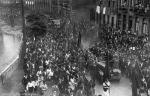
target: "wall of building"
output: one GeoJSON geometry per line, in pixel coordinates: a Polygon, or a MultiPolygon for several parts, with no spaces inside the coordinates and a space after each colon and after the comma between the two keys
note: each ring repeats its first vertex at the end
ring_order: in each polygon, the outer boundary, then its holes
{"type": "Polygon", "coordinates": [[[137,33],[138,35],[149,34],[150,29],[149,24],[150,24],[150,20],[149,15],[144,15],[150,13],[150,11],[147,11],[145,14],[145,9],[149,3],[150,6],[150,1],[148,0],[140,0],[141,1],[139,4],[139,0],[105,0],[101,0],[102,2],[100,6],[101,7],[101,11],[103,11],[103,8],[106,7],[106,14],[103,14],[103,12],[98,16],[101,18],[99,24],[107,24],[112,27],[117,29],[119,28],[123,31],[131,31],[137,33]],[[140,3],[142,7],[143,5],[143,10],[140,11],[142,12],[137,12],[141,10],[138,9],[136,12],[135,9],[135,8],[139,8],[139,5],[140,3]],[[104,15],[105,15],[105,17],[101,16],[104,15]]]}

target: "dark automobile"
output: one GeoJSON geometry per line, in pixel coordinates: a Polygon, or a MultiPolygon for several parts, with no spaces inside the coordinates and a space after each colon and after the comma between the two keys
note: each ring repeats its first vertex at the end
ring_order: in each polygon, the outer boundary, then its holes
{"type": "Polygon", "coordinates": [[[120,81],[121,77],[121,70],[117,68],[113,68],[115,69],[112,69],[110,73],[111,77],[111,80],[114,80],[117,81],[115,80],[120,81]]]}

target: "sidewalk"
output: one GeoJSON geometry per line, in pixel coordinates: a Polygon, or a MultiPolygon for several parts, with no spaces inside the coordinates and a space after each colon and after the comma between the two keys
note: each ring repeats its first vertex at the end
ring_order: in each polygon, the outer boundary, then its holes
{"type": "Polygon", "coordinates": [[[22,84],[21,83],[23,76],[24,72],[23,72],[22,68],[18,67],[12,74],[12,76],[6,80],[4,85],[2,85],[1,81],[0,84],[0,91],[1,95],[0,96],[21,96],[17,94],[19,94],[19,93],[23,88],[22,84]]]}
{"type": "MultiPolygon", "coordinates": [[[[22,70],[22,68],[20,68],[20,65],[12,74],[7,80],[6,79],[4,84],[2,84],[1,80],[0,83],[0,96],[21,96],[19,95],[18,95],[20,90],[22,90],[22,86],[21,81],[23,77],[23,73],[24,74],[22,70]]],[[[9,55],[12,55],[13,52],[11,51],[15,51],[15,55],[12,57],[14,57],[19,53],[19,49],[20,46],[22,41],[21,42],[22,34],[22,30],[21,26],[17,26],[13,27],[7,25],[4,21],[0,19],[0,32],[11,35],[13,35],[17,36],[17,37],[16,41],[17,39],[19,43],[17,44],[19,45],[13,44],[15,45],[11,44],[12,47],[13,46],[19,46],[17,47],[18,49],[18,50],[16,49],[14,50],[10,50],[6,53],[9,55]]],[[[4,45],[3,46],[5,49],[6,51],[6,47],[5,45],[7,45],[8,48],[9,48],[10,45],[8,45],[7,44],[11,43],[9,42],[4,42],[7,43],[4,45]]],[[[5,59],[7,60],[2,59],[2,61],[7,61],[8,64],[10,62],[8,58],[5,59]]],[[[8,41],[5,39],[9,39],[9,41],[12,39],[10,38],[5,38],[7,37],[3,38],[6,40],[4,41],[8,41]]],[[[0,68],[5,68],[4,66],[0,68]]],[[[1,56],[3,56],[2,54],[1,56]]]]}
{"type": "MultiPolygon", "coordinates": [[[[124,77],[122,77],[120,81],[121,82],[111,82],[110,92],[110,96],[132,96],[132,93],[131,84],[129,80],[130,79],[128,79],[124,77]]],[[[100,86],[97,82],[95,89],[96,95],[102,94],[101,95],[103,96],[103,89],[101,84],[100,86]]]]}

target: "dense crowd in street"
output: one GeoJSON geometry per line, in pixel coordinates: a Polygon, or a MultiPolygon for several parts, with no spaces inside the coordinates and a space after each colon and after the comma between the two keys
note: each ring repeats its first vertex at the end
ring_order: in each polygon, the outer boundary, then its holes
{"type": "Polygon", "coordinates": [[[64,95],[70,96],[71,94],[75,94],[72,96],[80,96],[79,94],[86,96],[94,96],[94,88],[95,84],[92,80],[88,81],[85,75],[87,70],[86,69],[87,64],[86,61],[85,56],[85,52],[79,47],[78,40],[74,41],[74,40],[73,36],[69,36],[67,39],[66,28],[64,28],[57,30],[52,28],[51,32],[47,33],[44,37],[38,37],[38,39],[28,37],[26,44],[26,48],[25,61],[24,69],[25,75],[23,80],[23,84],[25,89],[25,92],[41,92],[41,94],[50,87],[48,83],[52,82],[55,86],[55,88],[59,88],[59,92],[56,93],[66,94],[64,95]],[[36,91],[39,90],[41,91],[36,91]]]}
{"type": "MultiPolygon", "coordinates": [[[[125,32],[121,32],[120,30],[113,29],[106,26],[106,28],[104,25],[105,34],[100,34],[104,36],[100,38],[103,38],[102,41],[107,41],[101,43],[107,46],[102,49],[108,50],[111,53],[115,55],[115,53],[118,58],[119,56],[118,60],[120,64],[119,64],[122,70],[122,72],[125,72],[126,76],[128,76],[132,83],[135,83],[136,87],[133,87],[133,89],[138,89],[138,92],[137,93],[141,92],[142,93],[147,92],[147,91],[150,87],[149,83],[150,81],[150,75],[149,57],[150,53],[149,48],[148,38],[146,34],[141,36],[139,36],[133,32],[129,31],[125,32]],[[139,91],[140,90],[144,90],[143,92],[139,91]]],[[[101,49],[103,48],[98,48],[101,49]]]]}
{"type": "MultiPolygon", "coordinates": [[[[97,49],[97,51],[92,51],[91,49],[87,51],[82,50],[80,46],[81,35],[80,32],[88,31],[92,30],[87,30],[90,24],[70,24],[70,20],[66,19],[64,24],[58,28],[53,28],[52,25],[49,31],[43,36],[32,36],[27,37],[26,47],[25,62],[24,69],[25,75],[23,81],[25,92],[41,92],[41,94],[51,86],[47,82],[52,82],[55,86],[55,88],[59,89],[57,93],[69,95],[74,94],[73,96],[80,96],[79,93],[85,96],[94,96],[94,89],[96,77],[96,71],[102,70],[101,75],[99,79],[100,83],[106,81],[111,78],[110,74],[111,75],[109,67],[119,66],[120,67],[115,67],[120,75],[121,73],[117,68],[121,68],[121,71],[125,74],[130,78],[132,82],[136,82],[135,84],[141,93],[142,88],[148,90],[150,85],[149,73],[150,67],[148,63],[149,61],[149,44],[147,43],[146,36],[139,37],[135,34],[131,33],[130,31],[126,32],[121,32],[120,30],[116,30],[104,26],[103,30],[103,34],[99,33],[100,42],[95,44],[96,45],[92,47],[97,49]],[[97,63],[100,61],[106,61],[106,67],[109,69],[98,68],[97,63]],[[89,80],[85,77],[89,70],[96,70],[91,73],[93,79],[89,80]],[[111,60],[114,63],[110,63],[111,60]],[[110,58],[109,55],[107,55],[110,54],[110,58]]],[[[83,23],[88,23],[87,21],[83,23]]]]}

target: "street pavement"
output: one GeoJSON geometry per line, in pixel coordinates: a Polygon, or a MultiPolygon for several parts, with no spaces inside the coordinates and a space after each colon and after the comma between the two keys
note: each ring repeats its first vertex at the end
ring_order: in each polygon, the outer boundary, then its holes
{"type": "MultiPolygon", "coordinates": [[[[121,82],[111,82],[110,92],[110,96],[132,96],[132,93],[131,84],[128,78],[124,77],[122,77],[120,81],[121,82]]],[[[98,84],[97,82],[96,85],[95,89],[96,95],[102,94],[102,96],[103,96],[103,92],[102,85],[98,84]]]]}
{"type": "MultiPolygon", "coordinates": [[[[123,76],[122,77],[120,81],[111,81],[110,84],[111,82],[110,91],[110,96],[132,96],[132,94],[131,83],[129,79],[123,76]]],[[[95,90],[95,94],[96,96],[100,95],[105,96],[103,93],[103,88],[102,83],[101,85],[98,81],[94,82],[96,83],[95,90]]],[[[91,77],[89,73],[87,73],[86,78],[89,80],[91,80],[91,77]]]]}

